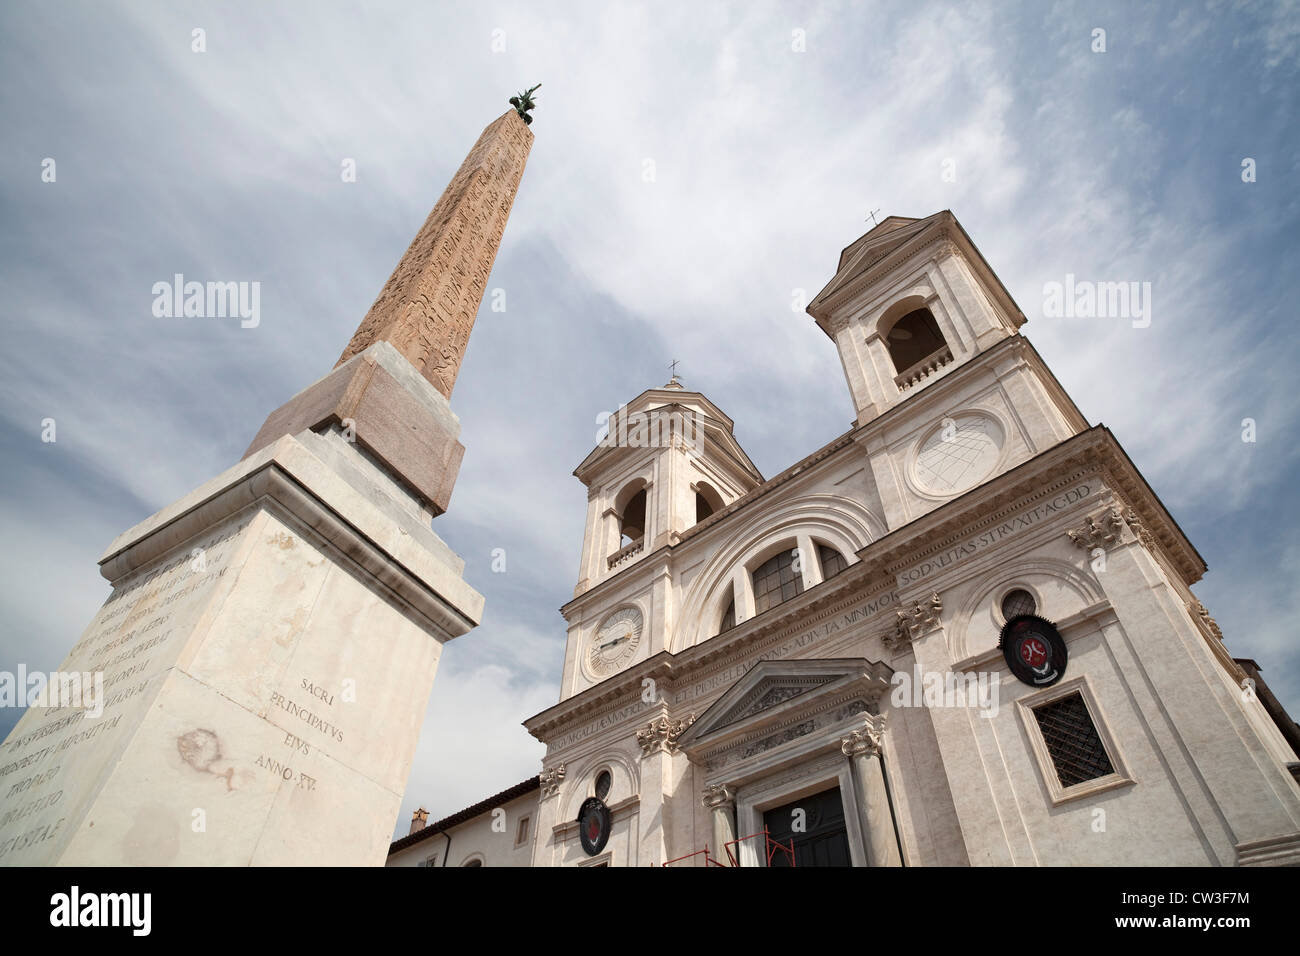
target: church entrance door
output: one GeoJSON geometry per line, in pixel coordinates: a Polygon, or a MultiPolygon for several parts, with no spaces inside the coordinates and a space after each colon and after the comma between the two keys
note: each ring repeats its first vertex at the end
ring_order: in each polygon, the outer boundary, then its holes
{"type": "MultiPolygon", "coordinates": [[[[793,838],[796,867],[850,866],[851,862],[843,804],[839,787],[801,798],[786,805],[765,811],[762,817],[772,840],[788,845],[793,838]]],[[[788,857],[777,850],[771,861],[772,866],[789,866],[788,857]]]]}

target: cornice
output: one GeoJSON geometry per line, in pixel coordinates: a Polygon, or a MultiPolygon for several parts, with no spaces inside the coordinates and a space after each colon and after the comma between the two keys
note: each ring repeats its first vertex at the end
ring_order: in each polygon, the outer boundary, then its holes
{"type": "Polygon", "coordinates": [[[964,538],[997,525],[1017,511],[1062,491],[1072,484],[1095,476],[1130,510],[1187,584],[1195,583],[1205,571],[1204,563],[1106,427],[1099,425],[1074,436],[877,540],[858,552],[861,562],[886,573],[905,564],[909,566],[955,545],[964,538]]]}

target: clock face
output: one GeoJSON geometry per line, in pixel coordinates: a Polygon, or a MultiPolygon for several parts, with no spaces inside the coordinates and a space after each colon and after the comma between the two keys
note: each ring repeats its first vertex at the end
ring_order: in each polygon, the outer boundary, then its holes
{"type": "Polygon", "coordinates": [[[987,416],[967,414],[948,419],[924,441],[917,453],[913,471],[918,484],[924,491],[941,496],[949,496],[968,490],[987,477],[997,464],[1002,448],[1002,433],[999,425],[987,416]]]}
{"type": "Polygon", "coordinates": [[[639,644],[642,630],[642,616],[639,610],[633,607],[626,607],[612,613],[590,638],[587,655],[588,665],[593,675],[602,676],[611,673],[631,660],[639,644]]]}

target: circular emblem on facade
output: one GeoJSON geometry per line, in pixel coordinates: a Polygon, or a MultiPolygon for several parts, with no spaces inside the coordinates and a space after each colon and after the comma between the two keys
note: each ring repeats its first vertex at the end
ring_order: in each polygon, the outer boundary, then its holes
{"type": "Polygon", "coordinates": [[[912,469],[913,477],[918,489],[935,496],[947,497],[966,491],[983,481],[995,468],[1002,452],[1003,434],[1001,426],[986,414],[964,413],[943,420],[918,447],[912,469]]]}
{"type": "Polygon", "coordinates": [[[582,847],[589,856],[593,856],[601,852],[605,846],[610,835],[612,819],[609,809],[599,798],[589,797],[582,803],[578,817],[579,834],[582,847]]]}
{"type": "Polygon", "coordinates": [[[1067,666],[1068,654],[1064,640],[1054,625],[1042,618],[1028,614],[1015,617],[1008,621],[1002,630],[998,646],[1003,652],[1005,661],[1015,677],[1022,682],[1033,687],[1051,686],[1061,679],[1067,666]]]}
{"type": "Polygon", "coordinates": [[[593,675],[602,677],[612,673],[628,663],[635,654],[641,638],[643,623],[641,612],[637,608],[629,606],[619,609],[606,618],[590,639],[587,655],[588,668],[593,675]]]}

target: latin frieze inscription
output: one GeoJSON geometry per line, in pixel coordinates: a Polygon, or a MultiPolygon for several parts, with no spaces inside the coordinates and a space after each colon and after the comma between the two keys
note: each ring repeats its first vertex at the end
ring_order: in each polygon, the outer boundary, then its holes
{"type": "Polygon", "coordinates": [[[1092,485],[1082,484],[1068,490],[1048,501],[1012,516],[1009,520],[993,528],[973,536],[938,555],[921,562],[898,573],[896,580],[899,587],[905,587],[955,566],[961,562],[992,547],[1008,537],[1026,529],[1040,524],[1062,510],[1088,497],[1094,489],[1092,485]]]}
{"type": "Polygon", "coordinates": [[[623,707],[603,716],[599,720],[570,732],[551,744],[553,749],[561,749],[569,746],[607,728],[622,722],[632,716],[641,714],[647,705],[638,702],[623,707]]]}

